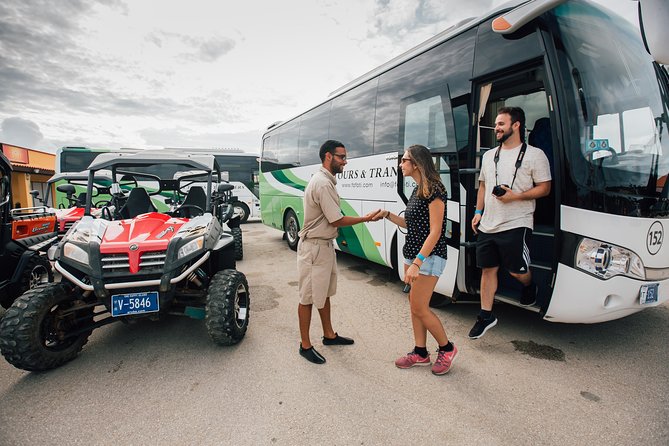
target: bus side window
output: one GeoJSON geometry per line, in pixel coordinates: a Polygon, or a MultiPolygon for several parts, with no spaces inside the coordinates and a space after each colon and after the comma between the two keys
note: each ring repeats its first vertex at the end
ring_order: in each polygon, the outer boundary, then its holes
{"type": "Polygon", "coordinates": [[[450,101],[439,93],[441,92],[432,90],[404,99],[402,109],[402,118],[400,132],[403,149],[415,144],[423,145],[436,152],[456,152],[456,146],[450,142],[454,139],[453,123],[448,117],[452,117],[450,110],[450,101]]]}

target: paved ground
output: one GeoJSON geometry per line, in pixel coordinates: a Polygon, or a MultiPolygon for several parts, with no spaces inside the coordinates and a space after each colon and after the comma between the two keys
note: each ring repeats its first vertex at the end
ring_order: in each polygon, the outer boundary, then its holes
{"type": "Polygon", "coordinates": [[[618,321],[595,325],[563,325],[544,322],[526,311],[501,304],[496,307],[500,323],[477,342],[465,338],[478,309],[470,305],[455,305],[436,311],[461,351],[450,374],[435,378],[427,368],[400,370],[392,366],[395,358],[412,348],[408,309],[399,281],[387,270],[345,255],[340,256],[340,290],[332,305],[337,331],[357,340],[352,347],[322,347],[317,317],[312,330],[316,346],[329,360],[323,367],[309,364],[297,354],[297,288],[294,253],[286,248],[280,233],[255,222],[244,225],[245,259],[237,267],[248,276],[252,301],[251,324],[244,342],[232,348],[217,347],[209,341],[202,321],[174,317],[160,322],[144,322],[130,326],[115,324],[96,330],[77,360],[47,373],[30,373],[15,369],[0,358],[0,445],[49,444],[353,445],[424,444],[530,445],[541,444],[669,444],[669,355],[666,340],[669,333],[669,307],[664,305],[618,321]]]}

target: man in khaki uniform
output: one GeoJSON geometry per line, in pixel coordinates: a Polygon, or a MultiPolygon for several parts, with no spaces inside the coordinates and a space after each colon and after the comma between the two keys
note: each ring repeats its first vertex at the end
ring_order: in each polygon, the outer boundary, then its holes
{"type": "Polygon", "coordinates": [[[299,353],[312,363],[321,364],[326,362],[325,358],[311,345],[309,332],[313,305],[318,309],[324,333],[323,345],[349,345],[354,343],[353,339],[340,336],[332,329],[330,297],[336,293],[337,283],[337,274],[336,255],[333,241],[337,236],[339,227],[350,226],[359,223],[371,221],[378,210],[361,217],[343,216],[340,207],[335,175],[342,172],[346,163],[346,149],[340,141],[328,140],[321,147],[319,153],[322,165],[312,177],[305,190],[304,199],[304,227],[299,233],[300,240],[297,251],[297,268],[299,279],[299,287],[300,302],[298,306],[298,315],[301,339],[299,353]]]}

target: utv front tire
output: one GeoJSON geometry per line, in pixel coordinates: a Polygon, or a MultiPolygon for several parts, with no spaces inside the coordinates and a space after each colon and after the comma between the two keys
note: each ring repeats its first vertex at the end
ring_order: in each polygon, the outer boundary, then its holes
{"type": "Polygon", "coordinates": [[[250,300],[247,280],[243,273],[228,269],[216,273],[210,282],[207,295],[205,323],[209,336],[217,345],[232,345],[240,342],[245,335],[249,321],[250,300]]]}
{"type": "Polygon", "coordinates": [[[27,291],[15,301],[5,314],[0,325],[0,351],[7,361],[18,368],[30,371],[40,371],[56,368],[75,358],[86,343],[90,334],[93,321],[93,309],[88,307],[77,310],[71,310],[75,306],[85,303],[78,299],[78,291],[63,283],[49,283],[27,291]]]}

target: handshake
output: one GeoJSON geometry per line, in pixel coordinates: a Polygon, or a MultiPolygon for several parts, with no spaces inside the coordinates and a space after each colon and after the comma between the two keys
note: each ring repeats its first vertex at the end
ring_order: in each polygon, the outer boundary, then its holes
{"type": "Polygon", "coordinates": [[[375,211],[373,211],[365,215],[364,218],[366,222],[373,221],[377,221],[384,218],[387,218],[390,213],[388,210],[379,209],[375,211]]]}

